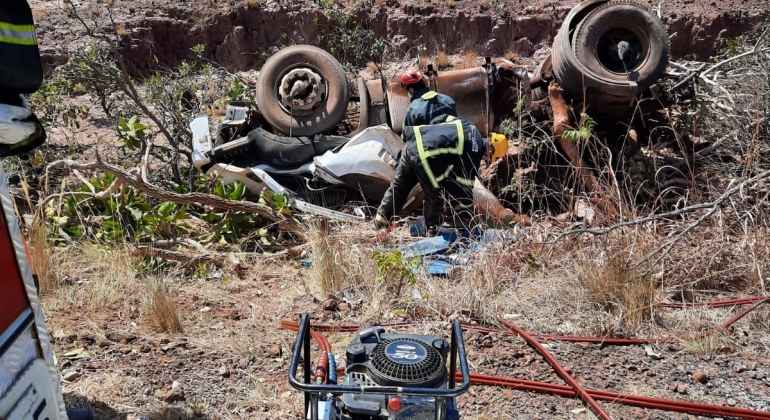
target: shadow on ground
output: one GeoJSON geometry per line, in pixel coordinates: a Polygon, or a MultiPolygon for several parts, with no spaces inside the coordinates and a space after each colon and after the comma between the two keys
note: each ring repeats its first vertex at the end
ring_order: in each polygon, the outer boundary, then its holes
{"type": "Polygon", "coordinates": [[[139,416],[131,415],[131,417],[126,413],[122,413],[111,407],[102,401],[79,394],[73,393],[65,393],[64,398],[67,409],[87,409],[91,410],[94,416],[94,420],[201,420],[210,420],[209,416],[203,414],[193,413],[183,407],[167,406],[148,409],[147,413],[143,413],[139,416]]]}

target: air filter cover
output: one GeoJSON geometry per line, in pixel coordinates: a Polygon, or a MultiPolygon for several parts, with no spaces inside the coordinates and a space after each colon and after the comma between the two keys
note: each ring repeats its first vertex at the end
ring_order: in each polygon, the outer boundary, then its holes
{"type": "Polygon", "coordinates": [[[419,340],[405,337],[385,340],[378,343],[372,351],[370,358],[370,371],[374,381],[383,386],[426,387],[431,387],[436,385],[446,378],[446,369],[440,352],[432,346],[419,340]]]}

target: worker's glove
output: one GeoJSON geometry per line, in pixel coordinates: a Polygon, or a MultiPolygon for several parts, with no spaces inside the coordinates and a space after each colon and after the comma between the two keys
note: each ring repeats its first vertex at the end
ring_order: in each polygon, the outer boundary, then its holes
{"type": "Polygon", "coordinates": [[[377,213],[373,221],[374,225],[376,229],[382,229],[388,227],[390,224],[389,219],[379,213],[377,213]]]}
{"type": "Polygon", "coordinates": [[[0,103],[0,157],[4,157],[26,153],[41,145],[45,140],[45,132],[40,121],[32,112],[25,97],[20,94],[21,102],[20,106],[0,103]]]}

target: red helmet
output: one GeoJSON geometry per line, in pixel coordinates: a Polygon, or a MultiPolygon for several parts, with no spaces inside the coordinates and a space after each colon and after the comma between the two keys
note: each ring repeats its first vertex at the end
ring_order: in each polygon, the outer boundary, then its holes
{"type": "Polygon", "coordinates": [[[425,77],[421,71],[415,69],[414,70],[410,70],[403,73],[400,79],[401,87],[405,89],[409,86],[416,83],[420,82],[425,77]]]}

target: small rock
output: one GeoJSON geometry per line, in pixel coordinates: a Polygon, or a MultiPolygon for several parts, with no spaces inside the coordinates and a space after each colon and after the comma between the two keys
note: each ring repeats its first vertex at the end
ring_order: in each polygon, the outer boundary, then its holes
{"type": "Polygon", "coordinates": [[[78,379],[82,376],[82,374],[78,372],[73,370],[68,370],[70,371],[67,371],[62,374],[62,378],[63,380],[68,382],[72,382],[78,379]]]}
{"type": "Polygon", "coordinates": [[[756,373],[756,379],[760,380],[764,378],[765,376],[765,374],[763,372],[759,371],[757,372],[756,373]]]}
{"type": "Polygon", "coordinates": [[[700,383],[704,384],[708,382],[709,381],[709,377],[707,373],[703,371],[698,371],[694,373],[693,373],[692,377],[694,381],[700,383]]]}
{"type": "Polygon", "coordinates": [[[181,401],[185,401],[184,393],[181,388],[171,389],[171,390],[167,391],[163,398],[163,402],[169,403],[181,401]]]}
{"type": "Polygon", "coordinates": [[[92,362],[86,365],[86,369],[91,370],[95,370],[100,368],[101,367],[98,363],[94,362],[92,362]]]}
{"type": "Polygon", "coordinates": [[[333,311],[337,310],[339,302],[337,300],[333,299],[329,298],[331,299],[326,299],[323,303],[323,309],[327,311],[333,311]]]}
{"type": "Polygon", "coordinates": [[[227,366],[222,365],[219,370],[219,374],[223,377],[226,378],[230,376],[230,372],[227,366]]]}
{"type": "Polygon", "coordinates": [[[669,385],[669,390],[672,391],[676,391],[678,387],[679,384],[675,382],[674,382],[669,385]]]}
{"type": "Polygon", "coordinates": [[[730,406],[734,406],[738,403],[737,402],[734,398],[728,398],[727,400],[727,404],[730,406]]]}
{"type": "Polygon", "coordinates": [[[112,342],[108,340],[101,340],[96,344],[100,347],[103,348],[108,347],[113,344],[112,343],[112,342]]]}
{"type": "Polygon", "coordinates": [[[744,365],[739,365],[734,368],[736,373],[741,373],[745,371],[746,371],[747,367],[744,365]]]}
{"type": "Polygon", "coordinates": [[[598,350],[595,350],[591,351],[591,355],[595,357],[602,357],[603,354],[602,351],[597,349],[598,350]]]}
{"type": "Polygon", "coordinates": [[[489,348],[493,347],[493,343],[491,337],[487,336],[488,337],[485,337],[481,343],[481,347],[482,346],[486,348],[489,348]]]}
{"type": "Polygon", "coordinates": [[[268,349],[268,356],[271,357],[280,357],[282,353],[282,349],[280,345],[281,344],[278,344],[274,345],[268,349]]]}
{"type": "Polygon", "coordinates": [[[350,309],[350,305],[349,304],[344,302],[340,302],[337,307],[338,310],[342,312],[348,311],[350,309]]]}
{"type": "Polygon", "coordinates": [[[173,381],[172,384],[171,388],[174,389],[181,389],[181,384],[177,381],[173,381]]]}
{"type": "Polygon", "coordinates": [[[128,354],[132,352],[132,350],[130,347],[126,346],[125,347],[121,347],[118,351],[122,354],[128,354]]]}
{"type": "Polygon", "coordinates": [[[204,307],[199,310],[201,313],[205,313],[211,311],[211,308],[207,306],[204,307]]]}
{"type": "Polygon", "coordinates": [[[241,358],[238,362],[238,368],[241,369],[247,369],[250,363],[249,359],[245,358],[241,358]]]}
{"type": "Polygon", "coordinates": [[[686,385],[682,384],[679,384],[677,387],[676,391],[681,394],[685,394],[687,393],[687,389],[686,385]]]}

